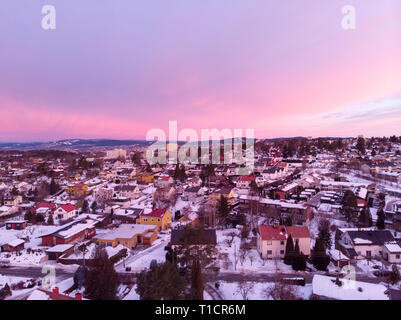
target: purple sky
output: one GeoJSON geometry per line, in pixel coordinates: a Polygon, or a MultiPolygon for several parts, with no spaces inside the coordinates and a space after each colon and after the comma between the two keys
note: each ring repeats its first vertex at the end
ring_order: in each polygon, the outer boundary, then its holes
{"type": "Polygon", "coordinates": [[[0,5],[0,141],[24,141],[72,138],[144,138],[148,130],[157,127],[167,129],[169,120],[177,120],[179,128],[255,129],[255,137],[310,136],[401,135],[401,0],[254,0],[250,1],[240,0],[67,0],[1,0],[0,5]],[[41,28],[41,9],[44,4],[55,5],[57,12],[57,30],[46,31],[41,28]],[[341,28],[342,5],[353,4],[357,11],[357,30],[346,31],[341,28]]]}

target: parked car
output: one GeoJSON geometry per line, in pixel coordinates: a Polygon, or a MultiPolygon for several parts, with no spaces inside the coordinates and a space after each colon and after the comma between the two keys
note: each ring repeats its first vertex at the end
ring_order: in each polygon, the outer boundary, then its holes
{"type": "Polygon", "coordinates": [[[378,271],[374,271],[373,274],[377,277],[389,277],[391,274],[391,272],[386,270],[376,270],[378,271]]]}
{"type": "Polygon", "coordinates": [[[3,268],[9,268],[10,266],[10,261],[5,259],[1,260],[0,261],[0,267],[3,268]]]}

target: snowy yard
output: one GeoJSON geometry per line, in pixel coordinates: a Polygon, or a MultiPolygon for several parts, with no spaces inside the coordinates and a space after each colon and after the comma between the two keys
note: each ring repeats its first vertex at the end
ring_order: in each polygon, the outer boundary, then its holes
{"type": "Polygon", "coordinates": [[[289,272],[293,272],[292,267],[284,264],[282,260],[263,260],[260,256],[256,249],[252,249],[244,251],[240,250],[241,242],[238,231],[235,229],[229,229],[225,230],[217,230],[217,246],[220,256],[220,272],[230,271],[243,272],[253,272],[268,273],[283,272],[281,273],[289,272]],[[230,235],[234,233],[238,234],[234,238],[230,235]],[[233,241],[230,247],[229,241],[233,238],[233,241]],[[237,262],[235,266],[235,261],[237,262]]]}
{"type": "MultiPolygon", "coordinates": [[[[247,299],[250,300],[272,300],[271,296],[270,296],[264,292],[267,289],[272,288],[273,284],[274,283],[252,282],[246,283],[250,286],[250,290],[247,299]]],[[[239,290],[239,283],[235,282],[220,282],[220,286],[218,291],[220,292],[224,300],[245,300],[239,290]]],[[[312,293],[312,284],[308,284],[304,286],[292,286],[297,297],[301,299],[308,300],[312,293]]]]}
{"type": "Polygon", "coordinates": [[[43,249],[37,249],[33,251],[30,249],[26,249],[19,252],[4,252],[0,253],[0,259],[3,260],[9,260],[11,265],[27,265],[25,266],[34,265],[41,265],[46,259],[46,254],[43,249]]]}

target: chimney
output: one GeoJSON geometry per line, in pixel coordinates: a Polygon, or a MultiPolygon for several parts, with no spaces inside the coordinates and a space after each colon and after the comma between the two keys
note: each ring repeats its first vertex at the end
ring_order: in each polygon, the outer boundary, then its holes
{"type": "Polygon", "coordinates": [[[80,293],[76,293],[75,298],[75,300],[82,300],[82,294],[80,293]]]}
{"type": "Polygon", "coordinates": [[[53,293],[58,294],[59,294],[59,289],[60,288],[56,287],[54,288],[53,289],[53,293]]]}

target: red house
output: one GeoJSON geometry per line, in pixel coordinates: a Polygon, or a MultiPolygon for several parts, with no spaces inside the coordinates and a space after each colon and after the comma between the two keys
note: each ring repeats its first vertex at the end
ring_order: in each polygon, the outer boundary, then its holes
{"type": "Polygon", "coordinates": [[[86,239],[90,239],[96,235],[96,229],[95,225],[99,222],[89,219],[84,219],[82,220],[73,222],[63,226],[56,231],[51,233],[40,236],[42,239],[42,246],[52,246],[62,244],[73,244],[81,242],[86,239]]]}

